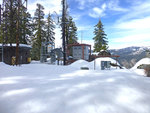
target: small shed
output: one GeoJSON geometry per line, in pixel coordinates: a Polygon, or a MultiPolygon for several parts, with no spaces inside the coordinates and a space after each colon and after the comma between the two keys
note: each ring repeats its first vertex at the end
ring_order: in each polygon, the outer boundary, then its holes
{"type": "MultiPolygon", "coordinates": [[[[4,45],[0,44],[0,60],[1,62],[3,58],[3,62],[7,64],[12,65],[12,58],[15,58],[16,56],[16,44],[11,44],[13,45],[7,44],[4,45]]],[[[26,64],[30,63],[30,59],[29,61],[30,57],[30,54],[31,46],[24,44],[19,44],[19,50],[18,54],[19,56],[18,60],[18,64],[26,64]]]]}
{"type": "MultiPolygon", "coordinates": [[[[66,47],[68,48],[73,48],[71,49],[72,51],[72,56],[74,60],[82,59],[87,60],[89,60],[91,53],[91,45],[85,44],[70,44],[66,47]]],[[[67,53],[68,55],[69,57],[70,55],[70,49],[68,49],[67,53]]]]}

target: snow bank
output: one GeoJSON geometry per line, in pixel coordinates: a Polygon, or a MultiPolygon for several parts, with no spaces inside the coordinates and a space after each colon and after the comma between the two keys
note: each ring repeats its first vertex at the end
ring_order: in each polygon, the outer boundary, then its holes
{"type": "Polygon", "coordinates": [[[82,60],[78,60],[71,64],[70,66],[75,68],[80,69],[80,67],[89,67],[91,70],[92,66],[88,61],[87,61],[80,59],[82,60]]]}
{"type": "MultiPolygon", "coordinates": [[[[104,57],[106,58],[99,58],[95,59],[95,61],[89,62],[88,62],[84,60],[78,60],[70,65],[73,67],[79,69],[82,67],[87,67],[92,70],[94,69],[94,62],[95,62],[95,68],[96,70],[99,69],[97,70],[101,69],[101,61],[111,61],[111,63],[116,63],[116,60],[113,59],[108,57],[104,57]]],[[[120,64],[117,62],[117,63],[119,66],[120,64]]],[[[113,69],[113,67],[110,68],[113,69]]]]}
{"type": "MultiPolygon", "coordinates": [[[[96,69],[101,69],[101,61],[111,61],[111,63],[116,63],[116,62],[117,61],[109,57],[104,57],[106,58],[99,58],[95,59],[95,64],[96,62],[95,66],[96,64],[96,69]]],[[[90,65],[94,66],[94,61],[93,61],[89,63],[92,64],[90,65]]],[[[115,68],[111,66],[111,69],[115,68]]],[[[119,65],[120,65],[118,62],[117,63],[119,65]]]]}
{"type": "Polygon", "coordinates": [[[144,58],[142,59],[135,64],[133,68],[132,66],[132,69],[137,69],[137,67],[143,64],[150,64],[150,58],[144,58]]]}
{"type": "MultiPolygon", "coordinates": [[[[17,66],[10,66],[0,63],[0,113],[150,113],[150,79],[146,77],[139,76],[134,73],[134,74],[130,71],[125,69],[121,70],[103,70],[105,71],[97,70],[79,70],[70,66],[59,66],[43,64],[34,63],[25,65],[17,66]]],[[[86,63],[81,61],[80,64],[85,64],[86,63]]]]}
{"type": "MultiPolygon", "coordinates": [[[[19,44],[19,47],[23,47],[32,48],[31,45],[23,44],[19,44]]],[[[10,44],[6,44],[3,46],[10,46],[10,44]]],[[[16,47],[16,44],[12,44],[13,47],[16,47]]],[[[2,46],[1,42],[0,45],[1,46],[2,46]]]]}
{"type": "Polygon", "coordinates": [[[150,58],[144,58],[142,59],[135,64],[135,66],[131,68],[131,72],[132,71],[140,75],[146,76],[143,69],[137,69],[137,67],[143,64],[150,64],[150,58]]]}

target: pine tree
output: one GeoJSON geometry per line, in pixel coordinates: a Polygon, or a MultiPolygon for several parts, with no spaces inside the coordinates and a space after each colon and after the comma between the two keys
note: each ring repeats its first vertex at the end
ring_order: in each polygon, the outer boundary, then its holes
{"type": "Polygon", "coordinates": [[[30,38],[29,40],[30,36],[32,36],[32,26],[31,22],[32,20],[31,16],[29,12],[26,11],[28,10],[24,7],[22,7],[20,13],[20,22],[21,20],[20,25],[20,42],[24,44],[30,43],[29,42],[30,38]]]}
{"type": "Polygon", "coordinates": [[[49,12],[47,19],[45,27],[46,35],[46,42],[54,42],[55,38],[54,35],[55,35],[54,31],[55,27],[52,20],[50,13],[49,12]]]}
{"type": "Polygon", "coordinates": [[[74,21],[73,20],[73,19],[70,15],[68,20],[67,18],[66,20],[66,24],[67,22],[66,27],[66,40],[67,44],[70,44],[77,43],[77,38],[78,40],[77,35],[77,28],[74,21]]]}
{"type": "Polygon", "coordinates": [[[108,46],[108,42],[106,36],[107,36],[104,31],[103,25],[100,19],[97,25],[96,24],[94,31],[95,37],[93,38],[94,40],[94,52],[100,52],[102,50],[107,50],[108,48],[107,44],[108,46]]]}
{"type": "Polygon", "coordinates": [[[0,38],[1,42],[7,43],[6,44],[8,43],[13,44],[11,43],[16,43],[16,36],[19,35],[19,44],[20,43],[26,44],[27,43],[27,39],[28,37],[31,33],[29,26],[30,26],[30,21],[31,17],[29,13],[28,13],[26,8],[22,5],[20,5],[20,9],[18,13],[18,5],[19,5],[18,1],[14,0],[7,0],[5,5],[5,9],[2,16],[3,16],[3,19],[0,30],[1,34],[0,33],[1,40],[0,38]],[[18,19],[19,23],[18,25],[19,33],[18,35],[18,33],[16,25],[18,19]],[[2,40],[3,38],[3,42],[2,40]]]}
{"type": "Polygon", "coordinates": [[[11,0],[7,0],[9,1],[4,1],[6,2],[5,5],[5,11],[3,13],[3,17],[2,26],[3,32],[2,36],[3,35],[2,37],[4,37],[3,42],[5,43],[9,43],[11,44],[16,42],[16,35],[17,31],[16,28],[17,12],[17,5],[18,5],[17,1],[11,0]]]}
{"type": "Polygon", "coordinates": [[[37,60],[41,59],[40,58],[41,43],[45,41],[46,39],[45,37],[44,24],[45,26],[44,21],[44,14],[45,16],[43,9],[44,11],[44,7],[40,4],[37,4],[37,8],[34,14],[34,18],[33,18],[35,22],[34,24],[35,26],[34,25],[35,29],[35,33],[34,36],[35,36],[33,40],[32,53],[32,59],[37,60]]]}

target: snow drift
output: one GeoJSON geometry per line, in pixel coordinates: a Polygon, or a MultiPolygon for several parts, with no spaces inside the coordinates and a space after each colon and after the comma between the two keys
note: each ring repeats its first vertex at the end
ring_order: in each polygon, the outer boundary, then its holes
{"type": "Polygon", "coordinates": [[[137,67],[143,64],[150,64],[150,58],[144,58],[142,59],[136,63],[134,67],[131,68],[131,70],[140,75],[146,76],[143,69],[138,69],[137,67]]]}
{"type": "MultiPolygon", "coordinates": [[[[94,70],[94,61],[90,62],[86,61],[81,59],[82,60],[78,60],[71,64],[72,67],[79,69],[82,67],[87,67],[91,70],[94,70]]],[[[95,68],[96,70],[100,70],[101,68],[101,61],[111,61],[111,63],[116,63],[116,60],[113,59],[108,57],[104,57],[106,58],[99,58],[95,59],[95,68]]],[[[119,66],[120,64],[117,62],[117,63],[119,66]]],[[[113,67],[110,68],[113,69],[113,67]]]]}

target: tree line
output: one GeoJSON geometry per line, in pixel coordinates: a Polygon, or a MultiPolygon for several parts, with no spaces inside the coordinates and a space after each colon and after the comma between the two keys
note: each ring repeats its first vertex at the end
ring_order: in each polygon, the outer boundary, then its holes
{"type": "MultiPolygon", "coordinates": [[[[51,14],[45,15],[44,11],[44,7],[40,4],[37,4],[36,7],[37,7],[34,14],[34,17],[31,17],[31,15],[28,11],[26,7],[22,4],[18,10],[18,2],[15,0],[7,0],[6,3],[5,9],[7,9],[3,11],[2,18],[3,16],[2,21],[0,27],[0,43],[8,44],[13,45],[11,44],[16,43],[16,37],[18,34],[19,38],[19,43],[22,44],[27,44],[32,45],[31,55],[32,59],[37,60],[41,59],[40,58],[41,51],[41,43],[46,41],[47,42],[54,42],[56,37],[55,36],[55,31],[54,33],[55,26],[54,21],[52,18],[51,14]],[[19,24],[17,30],[17,23],[19,24]]],[[[99,52],[102,50],[107,50],[108,48],[108,42],[106,37],[107,35],[105,34],[102,22],[99,20],[98,24],[96,24],[94,31],[94,35],[95,35],[93,39],[94,41],[94,50],[95,52],[99,52]]],[[[73,19],[69,14],[65,19],[66,24],[65,29],[66,40],[66,44],[70,44],[77,43],[77,28],[73,19]]],[[[60,25],[62,28],[62,22],[61,20],[60,25]]]]}
{"type": "MultiPolygon", "coordinates": [[[[16,43],[16,37],[18,34],[19,38],[19,43],[22,44],[27,44],[32,45],[31,55],[32,59],[37,60],[41,59],[40,58],[41,43],[46,41],[47,42],[51,42],[55,43],[55,31],[54,33],[55,28],[55,24],[50,13],[47,15],[45,15],[44,10],[44,6],[40,5],[42,4],[37,4],[36,7],[37,7],[34,14],[34,17],[31,17],[31,15],[28,11],[26,7],[22,4],[20,7],[20,9],[18,9],[18,2],[15,0],[8,0],[5,7],[6,10],[3,11],[2,16],[2,21],[0,27],[0,43],[9,44],[12,46],[13,43],[16,43]],[[19,24],[18,26],[18,30],[17,28],[17,24],[19,24]],[[19,33],[18,31],[19,29],[19,33]]],[[[66,40],[66,44],[78,43],[77,42],[77,28],[74,21],[72,17],[68,15],[68,17],[66,17],[66,23],[67,23],[65,28],[66,40]]],[[[60,21],[60,25],[61,27],[61,23],[60,21]]]]}

